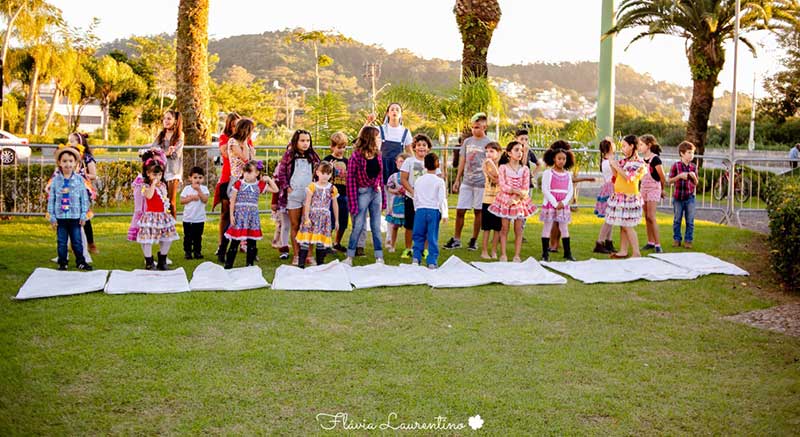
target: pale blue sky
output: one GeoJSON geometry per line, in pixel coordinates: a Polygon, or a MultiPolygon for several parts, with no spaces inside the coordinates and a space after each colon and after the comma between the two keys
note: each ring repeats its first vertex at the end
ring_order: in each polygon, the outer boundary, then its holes
{"type": "MultiPolygon", "coordinates": [[[[209,32],[212,38],[297,27],[337,30],[362,42],[381,46],[390,51],[400,48],[406,48],[426,58],[460,59],[461,41],[452,12],[453,0],[406,0],[397,2],[352,0],[210,0],[209,32]]],[[[542,61],[546,62],[595,60],[599,57],[600,0],[500,0],[503,16],[494,36],[488,57],[490,62],[501,65],[542,61]]],[[[138,0],[134,1],[84,0],[49,0],[62,9],[69,24],[86,26],[94,15],[102,20],[97,34],[105,41],[136,35],[175,32],[178,0],[138,0]]],[[[657,37],[653,40],[641,40],[627,50],[622,51],[635,33],[627,30],[617,38],[616,60],[634,67],[637,71],[650,74],[654,79],[690,86],[689,68],[684,53],[684,41],[674,37],[657,37]]],[[[762,32],[751,35],[751,39],[764,45],[757,60],[740,45],[739,72],[739,91],[751,92],[754,71],[760,76],[773,73],[779,68],[774,59],[780,54],[770,36],[762,32]]],[[[733,52],[730,48],[717,92],[732,88],[733,52]]]]}

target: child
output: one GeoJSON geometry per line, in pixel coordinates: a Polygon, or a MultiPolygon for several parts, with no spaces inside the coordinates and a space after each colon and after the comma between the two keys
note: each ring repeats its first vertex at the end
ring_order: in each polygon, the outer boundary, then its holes
{"type": "MultiPolygon", "coordinates": [[[[599,144],[599,149],[601,157],[601,172],[604,182],[597,197],[594,213],[598,218],[605,218],[607,206],[607,201],[614,191],[614,185],[613,170],[609,162],[614,159],[615,147],[613,141],[610,137],[605,137],[599,144]]],[[[612,236],[613,227],[604,220],[593,252],[596,253],[608,254],[617,252],[613,245],[612,236]]]]}
{"type": "Polygon", "coordinates": [[[448,249],[461,248],[461,235],[467,210],[472,209],[474,213],[473,232],[468,245],[468,250],[477,250],[477,238],[481,228],[481,212],[483,193],[483,189],[485,182],[482,169],[482,165],[485,158],[485,147],[491,140],[486,136],[487,116],[483,113],[477,113],[472,118],[472,136],[465,139],[460,149],[457,175],[453,187],[453,191],[458,193],[457,213],[455,227],[455,235],[443,246],[448,249]]]}
{"type": "Polygon", "coordinates": [[[204,223],[206,219],[206,206],[210,193],[207,187],[203,185],[205,174],[203,169],[199,167],[193,167],[190,171],[190,186],[185,186],[180,195],[180,200],[182,205],[184,205],[183,218],[185,259],[200,259],[204,258],[201,252],[202,248],[202,236],[204,229],[204,223]]]}
{"type": "Polygon", "coordinates": [[[67,270],[67,240],[70,240],[76,260],[76,267],[80,270],[89,271],[93,268],[86,261],[84,256],[83,239],[81,233],[81,227],[86,223],[89,206],[89,198],[83,178],[75,173],[75,169],[81,159],[79,151],[74,148],[67,146],[56,150],[55,158],[59,169],[50,186],[48,200],[48,212],[51,225],[57,233],[58,270],[67,270]]]}
{"type": "Polygon", "coordinates": [[[230,199],[231,215],[230,219],[231,225],[226,232],[226,237],[231,240],[225,259],[225,269],[232,269],[241,241],[246,241],[247,248],[246,255],[246,266],[253,266],[257,255],[256,241],[262,238],[258,206],[259,195],[265,192],[278,193],[278,188],[274,181],[267,176],[261,177],[261,172],[264,168],[262,161],[250,161],[243,166],[243,178],[233,183],[230,199]]]}
{"type": "Polygon", "coordinates": [[[183,157],[184,135],[182,128],[182,117],[180,112],[175,110],[168,110],[164,113],[162,122],[163,128],[159,133],[152,145],[153,148],[159,148],[164,151],[167,159],[165,166],[165,178],[167,186],[167,190],[171,214],[175,220],[177,212],[176,204],[177,190],[183,175],[183,157]]]}
{"type": "MultiPolygon", "coordinates": [[[[405,151],[412,141],[410,131],[403,126],[402,112],[402,108],[399,103],[393,102],[388,105],[385,114],[383,124],[378,127],[380,135],[379,149],[381,153],[383,170],[382,181],[385,185],[388,180],[388,177],[399,170],[395,166],[396,156],[405,151]]],[[[370,125],[374,122],[376,118],[375,114],[370,114],[365,125],[370,125]]]]}
{"type": "Polygon", "coordinates": [[[167,255],[172,242],[179,238],[175,226],[175,220],[170,212],[170,202],[167,189],[163,179],[165,164],[157,155],[153,155],[144,163],[143,174],[143,184],[141,188],[144,204],[144,209],[138,222],[138,231],[135,242],[141,244],[145,261],[145,270],[167,270],[167,255]],[[152,244],[159,244],[158,262],[155,266],[152,254],[152,244]]]}
{"type": "Polygon", "coordinates": [[[681,221],[685,216],[686,230],[683,248],[692,249],[693,239],[695,208],[695,191],[698,181],[696,165],[691,161],[694,159],[695,147],[691,142],[685,141],[679,144],[678,149],[680,156],[680,160],[672,165],[669,176],[669,182],[675,185],[673,200],[674,219],[673,224],[673,247],[681,247],[681,221]]]}
{"type": "Polygon", "coordinates": [[[545,162],[550,168],[543,173],[541,187],[544,198],[540,219],[543,223],[542,238],[542,261],[549,261],[550,234],[554,223],[558,224],[564,248],[564,260],[576,261],[572,254],[568,226],[571,221],[570,201],[574,191],[572,176],[568,171],[574,166],[574,157],[571,150],[559,149],[548,149],[543,158],[545,162]]]}
{"type": "Polygon", "coordinates": [[[662,162],[659,156],[661,152],[661,147],[654,136],[648,134],[640,137],[640,142],[638,147],[638,151],[643,158],[645,163],[649,166],[648,171],[642,179],[641,186],[641,191],[644,204],[644,211],[648,241],[646,245],[642,247],[642,250],[649,250],[654,249],[656,253],[662,253],[663,250],[660,244],[660,240],[658,227],[656,219],[657,207],[663,196],[662,181],[666,180],[662,166],[662,162]]]}
{"type": "Polygon", "coordinates": [[[379,155],[380,133],[377,128],[370,126],[363,126],[354,145],[354,150],[348,162],[347,177],[348,207],[353,219],[353,227],[350,237],[347,250],[347,257],[343,262],[351,266],[353,258],[356,254],[356,247],[360,238],[366,231],[367,214],[369,214],[375,258],[375,262],[381,265],[384,261],[380,234],[381,218],[381,210],[386,209],[386,198],[383,193],[382,182],[382,162],[379,155]]]}
{"type": "Polygon", "coordinates": [[[230,183],[231,175],[231,159],[228,144],[235,131],[235,126],[241,118],[236,112],[232,112],[227,115],[223,131],[219,138],[219,146],[222,163],[221,173],[216,186],[212,206],[212,212],[217,204],[221,204],[219,223],[219,238],[218,247],[215,253],[219,262],[224,263],[224,259],[227,248],[229,242],[225,239],[224,234],[230,224],[228,220],[230,216],[230,207],[228,193],[228,187],[230,183]]]}
{"type": "MultiPolygon", "coordinates": [[[[386,221],[390,229],[387,230],[387,250],[391,253],[395,252],[398,230],[404,226],[404,219],[405,191],[401,183],[401,173],[398,171],[389,176],[386,185],[388,210],[386,216],[386,221]]],[[[411,156],[405,153],[400,153],[396,158],[396,169],[402,168],[404,161],[411,156]]]]}
{"type": "Polygon", "coordinates": [[[515,251],[514,262],[521,262],[520,256],[522,243],[522,226],[526,218],[534,213],[537,209],[528,195],[528,190],[530,182],[530,170],[522,164],[522,145],[516,141],[512,141],[507,145],[506,150],[499,162],[501,164],[498,170],[498,182],[500,190],[497,194],[493,204],[487,209],[502,220],[500,240],[502,254],[499,260],[504,262],[508,261],[506,248],[510,222],[513,222],[515,234],[515,251]]]}
{"type": "MultiPolygon", "coordinates": [[[[278,207],[287,209],[291,225],[290,238],[294,255],[292,265],[298,265],[299,253],[299,246],[296,239],[300,224],[306,193],[305,189],[313,180],[313,169],[321,160],[313,148],[311,133],[305,130],[296,130],[291,138],[289,147],[279,163],[278,178],[278,184],[280,191],[278,207]]],[[[310,265],[310,259],[305,262],[310,265]]]]}
{"type": "MultiPolygon", "coordinates": [[[[558,226],[554,226],[549,237],[550,239],[550,245],[549,252],[558,252],[560,235],[560,229],[558,226]]],[[[595,181],[595,178],[589,177],[581,177],[574,173],[572,176],[573,187],[575,187],[575,193],[573,194],[572,201],[573,204],[577,201],[577,184],[581,182],[590,182],[595,181]]],[[[550,149],[556,149],[571,150],[571,144],[564,140],[556,140],[550,147],[550,149]]],[[[576,205],[569,205],[571,209],[577,209],[576,205]]]]}
{"type": "Polygon", "coordinates": [[[335,186],[329,182],[333,174],[333,165],[327,161],[322,161],[315,168],[315,180],[306,189],[306,194],[303,212],[304,219],[297,235],[297,240],[300,246],[298,267],[305,268],[306,260],[311,245],[315,245],[315,256],[317,265],[323,264],[326,253],[332,246],[331,234],[339,227],[330,214],[331,207],[334,212],[334,216],[338,216],[339,211],[337,202],[338,190],[335,186]]]}
{"type": "MultiPolygon", "coordinates": [[[[405,192],[404,203],[405,249],[401,255],[401,258],[408,259],[412,257],[412,239],[415,217],[415,209],[413,201],[414,191],[414,186],[416,179],[427,173],[424,166],[424,158],[432,150],[432,143],[429,137],[424,134],[418,134],[414,136],[412,145],[413,149],[413,154],[406,159],[400,169],[400,181],[405,192]]],[[[436,173],[441,177],[441,169],[437,168],[436,173]]]]}
{"type": "Polygon", "coordinates": [[[448,220],[448,207],[444,180],[435,174],[439,166],[438,156],[433,153],[428,153],[424,158],[426,173],[415,180],[413,194],[414,192],[415,220],[413,230],[413,259],[412,264],[419,265],[421,261],[426,241],[428,246],[428,253],[426,261],[429,269],[437,269],[439,249],[438,245],[439,225],[441,219],[446,224],[448,220]]]}
{"type": "Polygon", "coordinates": [[[340,195],[335,199],[338,206],[338,216],[331,218],[337,221],[334,249],[340,252],[346,252],[346,248],[341,245],[341,240],[345,231],[348,226],[349,216],[347,202],[346,180],[348,160],[344,155],[348,140],[347,136],[342,132],[336,132],[331,137],[331,154],[325,157],[324,160],[330,162],[333,167],[333,171],[332,182],[340,195]]]}
{"type": "Polygon", "coordinates": [[[482,202],[482,215],[481,228],[483,231],[483,245],[481,258],[486,259],[497,259],[497,246],[502,228],[502,220],[488,209],[494,201],[499,190],[498,179],[499,175],[498,168],[501,151],[500,145],[496,142],[491,142],[486,145],[486,159],[483,164],[483,170],[485,178],[484,192],[482,202]],[[494,231],[491,243],[491,257],[489,254],[489,234],[494,231]]]}
{"type": "Polygon", "coordinates": [[[639,189],[639,182],[647,171],[647,166],[637,153],[638,138],[634,135],[627,135],[622,142],[622,151],[626,158],[620,161],[612,160],[610,164],[615,174],[614,194],[609,198],[606,214],[606,223],[613,226],[621,226],[621,244],[620,251],[611,254],[611,258],[627,258],[629,248],[633,252],[632,257],[641,257],[638,245],[638,239],[634,228],[642,219],[642,199],[639,189]]]}

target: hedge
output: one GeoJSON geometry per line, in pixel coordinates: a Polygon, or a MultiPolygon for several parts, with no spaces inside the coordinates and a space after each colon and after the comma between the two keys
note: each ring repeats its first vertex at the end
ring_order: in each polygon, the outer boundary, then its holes
{"type": "Polygon", "coordinates": [[[770,248],[770,259],[772,267],[790,289],[797,290],[800,285],[800,176],[774,178],[769,182],[766,196],[767,206],[770,222],[770,235],[768,240],[770,248]]]}

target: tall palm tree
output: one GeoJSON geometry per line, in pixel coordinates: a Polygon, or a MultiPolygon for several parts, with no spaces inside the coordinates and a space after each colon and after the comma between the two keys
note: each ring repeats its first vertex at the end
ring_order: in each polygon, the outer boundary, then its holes
{"type": "MultiPolygon", "coordinates": [[[[622,0],[617,15],[617,25],[607,32],[606,36],[631,28],[643,28],[630,44],[643,38],[658,35],[670,35],[684,38],[686,42],[686,53],[693,81],[693,91],[687,128],[686,139],[696,145],[699,155],[704,152],[710,114],[714,98],[714,89],[718,83],[718,77],[725,60],[723,43],[734,38],[736,0],[622,0]]],[[[755,54],[755,46],[741,34],[758,29],[772,29],[779,24],[797,21],[798,0],[741,0],[740,30],[740,40],[755,54]]]]}
{"type": "Polygon", "coordinates": [[[462,67],[463,77],[487,77],[488,73],[487,60],[488,49],[491,42],[492,35],[498,24],[501,16],[500,6],[497,0],[456,0],[453,12],[454,12],[463,43],[462,60],[462,67]]]}
{"type": "MultiPolygon", "coordinates": [[[[183,117],[183,124],[185,136],[185,145],[204,145],[209,143],[210,137],[210,122],[208,118],[208,111],[210,99],[208,64],[208,32],[209,0],[180,0],[178,14],[178,20],[176,50],[176,66],[177,70],[176,91],[176,104],[183,117]]],[[[196,156],[198,161],[202,163],[207,157],[202,153],[193,154],[192,157],[196,156]]],[[[187,160],[187,168],[194,164],[191,158],[187,160]]]]}

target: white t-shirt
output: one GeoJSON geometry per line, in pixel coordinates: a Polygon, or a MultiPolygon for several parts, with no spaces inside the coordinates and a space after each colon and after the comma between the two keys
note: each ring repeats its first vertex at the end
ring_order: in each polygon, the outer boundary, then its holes
{"type": "Polygon", "coordinates": [[[611,182],[613,175],[613,170],[608,159],[604,159],[601,164],[601,173],[603,177],[605,183],[607,183],[611,182]]]}
{"type": "Polygon", "coordinates": [[[448,207],[444,180],[438,176],[427,173],[417,179],[414,186],[414,206],[416,211],[422,208],[436,209],[440,210],[443,218],[448,218],[448,207]]]}
{"type": "MultiPolygon", "coordinates": [[[[403,134],[408,129],[401,125],[397,127],[392,127],[387,123],[382,125],[384,136],[384,140],[388,141],[392,141],[400,143],[403,138],[403,134]]],[[[404,142],[402,142],[403,146],[411,144],[413,140],[413,136],[410,131],[406,135],[404,142]]]]}
{"type": "MultiPolygon", "coordinates": [[[[206,204],[197,199],[184,205],[183,216],[183,222],[192,223],[200,223],[206,221],[206,209],[205,211],[206,204]]],[[[197,194],[196,190],[191,185],[187,185],[183,189],[180,195],[181,198],[197,194]]],[[[209,191],[207,187],[201,184],[200,188],[203,195],[209,195],[209,191]]]]}
{"type": "MultiPolygon", "coordinates": [[[[402,172],[408,173],[408,183],[412,188],[415,184],[415,180],[425,174],[427,171],[424,167],[424,160],[418,160],[415,155],[406,159],[399,170],[402,172]]],[[[441,168],[436,168],[436,175],[441,175],[441,168]]],[[[407,191],[405,196],[411,197],[407,191]]]]}

